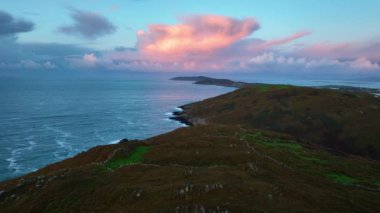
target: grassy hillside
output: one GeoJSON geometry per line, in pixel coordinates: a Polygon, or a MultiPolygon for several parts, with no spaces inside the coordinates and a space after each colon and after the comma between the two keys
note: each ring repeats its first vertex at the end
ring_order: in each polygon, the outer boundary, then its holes
{"type": "Polygon", "coordinates": [[[358,93],[337,91],[325,89],[319,89],[296,87],[284,85],[263,85],[261,86],[252,86],[243,88],[231,93],[197,103],[184,106],[185,112],[183,116],[196,123],[200,121],[204,123],[236,125],[240,125],[246,128],[257,128],[276,131],[290,134],[304,141],[325,146],[334,150],[370,157],[374,159],[380,159],[380,99],[366,93],[358,93]]]}
{"type": "Polygon", "coordinates": [[[375,147],[379,138],[376,132],[378,127],[374,124],[378,111],[379,101],[366,94],[356,94],[283,86],[261,86],[241,89],[229,94],[186,106],[184,116],[196,123],[207,123],[181,129],[142,141],[130,141],[114,145],[100,146],[61,162],[49,166],[26,176],[0,184],[0,212],[199,212],[380,212],[380,162],[353,155],[337,155],[322,148],[319,144],[329,145],[329,137],[334,138],[333,143],[337,149],[360,148],[359,154],[370,155],[362,149],[370,144],[375,147]],[[365,133],[370,135],[360,139],[365,133]],[[343,140],[352,137],[350,141],[343,140]]]}

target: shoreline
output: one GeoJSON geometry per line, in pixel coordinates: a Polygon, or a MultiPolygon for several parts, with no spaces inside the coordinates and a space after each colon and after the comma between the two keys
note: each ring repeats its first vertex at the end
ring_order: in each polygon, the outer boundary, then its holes
{"type": "Polygon", "coordinates": [[[188,119],[184,116],[183,117],[184,112],[184,108],[185,107],[181,106],[176,107],[180,109],[183,111],[176,111],[172,112],[172,116],[168,118],[171,120],[177,121],[178,122],[187,126],[193,126],[194,124],[188,119]]]}

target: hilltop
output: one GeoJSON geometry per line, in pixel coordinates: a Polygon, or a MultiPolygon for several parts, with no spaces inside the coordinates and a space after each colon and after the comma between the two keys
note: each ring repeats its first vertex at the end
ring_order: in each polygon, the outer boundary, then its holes
{"type": "Polygon", "coordinates": [[[178,119],[186,120],[190,123],[199,124],[214,124],[237,125],[250,129],[262,129],[275,131],[292,135],[303,141],[321,145],[334,151],[359,155],[376,159],[380,159],[380,126],[378,122],[380,118],[380,99],[370,94],[362,92],[356,92],[336,91],[328,89],[320,89],[282,85],[263,85],[259,86],[248,86],[234,92],[200,102],[183,106],[184,111],[178,114],[178,119]]]}
{"type": "MultiPolygon", "coordinates": [[[[233,92],[199,102],[182,106],[183,112],[176,113],[177,119],[188,122],[191,126],[141,141],[122,140],[119,144],[95,147],[74,157],[46,167],[28,175],[0,184],[0,212],[54,212],[103,211],[116,212],[122,211],[137,212],[256,212],[379,212],[380,192],[379,134],[380,100],[372,95],[364,92],[298,87],[283,85],[246,84],[233,92]]],[[[196,81],[208,81],[220,85],[221,81],[202,78],[196,81]]]]}

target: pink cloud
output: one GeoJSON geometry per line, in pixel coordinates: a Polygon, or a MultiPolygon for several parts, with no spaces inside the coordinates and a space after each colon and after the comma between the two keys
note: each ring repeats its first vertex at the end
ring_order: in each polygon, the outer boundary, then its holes
{"type": "Polygon", "coordinates": [[[289,36],[271,40],[266,40],[249,37],[261,27],[255,19],[247,18],[241,20],[223,16],[209,15],[202,16],[190,16],[181,19],[181,23],[172,25],[160,24],[150,25],[147,31],[137,31],[138,42],[135,49],[131,48],[121,51],[111,51],[97,57],[93,54],[86,54],[81,60],[82,65],[90,66],[94,65],[116,70],[129,69],[135,70],[174,71],[207,71],[214,70],[223,71],[244,70],[256,68],[259,70],[265,66],[276,67],[286,67],[295,66],[309,70],[324,67],[332,67],[340,69],[371,70],[380,70],[380,43],[369,44],[349,43],[338,44],[324,43],[312,45],[297,49],[279,49],[279,47],[290,44],[312,33],[307,31],[302,31],[289,36]]]}
{"type": "Polygon", "coordinates": [[[71,57],[66,59],[72,67],[89,68],[94,68],[98,66],[100,61],[105,60],[104,58],[99,58],[93,53],[87,53],[89,54],[85,54],[81,57],[71,57]]]}
{"type": "Polygon", "coordinates": [[[352,43],[342,43],[338,44],[326,43],[318,43],[320,44],[316,44],[309,46],[299,52],[302,54],[308,55],[310,57],[316,57],[318,58],[322,56],[331,58],[335,58],[339,56],[345,55],[346,52],[351,49],[356,45],[352,43]]]}
{"type": "Polygon", "coordinates": [[[259,55],[272,51],[276,51],[277,48],[281,46],[286,45],[306,36],[311,34],[309,32],[300,32],[284,38],[275,39],[271,40],[251,39],[245,39],[241,40],[218,52],[214,54],[218,61],[229,60],[241,60],[245,61],[249,60],[253,57],[259,55]]]}
{"type": "Polygon", "coordinates": [[[265,54],[255,56],[246,63],[251,66],[259,66],[278,65],[285,66],[283,65],[290,66],[299,66],[303,67],[307,69],[311,69],[323,67],[332,67],[349,68],[355,70],[376,70],[380,68],[380,64],[372,61],[366,58],[360,58],[349,60],[343,60],[323,58],[316,59],[301,57],[287,56],[279,55],[272,53],[263,53],[265,54]]]}
{"type": "Polygon", "coordinates": [[[276,47],[287,44],[310,34],[310,32],[302,32],[283,38],[272,40],[265,40],[249,38],[252,34],[260,28],[259,24],[254,18],[237,19],[229,17],[213,15],[199,15],[195,16],[190,16],[180,19],[181,23],[172,25],[158,24],[149,26],[147,31],[138,31],[137,34],[138,41],[137,46],[137,51],[133,53],[129,52],[112,54],[113,59],[123,60],[123,57],[133,60],[133,63],[137,63],[141,64],[141,60],[146,63],[155,65],[153,69],[161,68],[165,69],[182,70],[224,70],[231,69],[231,64],[244,66],[245,62],[254,56],[276,48],[276,47]]]}
{"type": "Polygon", "coordinates": [[[272,47],[278,46],[290,43],[296,40],[309,35],[312,33],[308,31],[302,31],[304,32],[299,32],[292,35],[288,37],[280,39],[271,40],[264,42],[260,45],[259,46],[260,48],[265,49],[272,47]]]}
{"type": "Polygon", "coordinates": [[[350,67],[354,69],[371,70],[375,70],[380,68],[380,65],[378,63],[374,62],[371,61],[365,58],[359,58],[353,61],[349,62],[350,67]]]}
{"type": "Polygon", "coordinates": [[[187,17],[182,19],[183,23],[175,25],[151,25],[146,33],[144,30],[137,33],[138,39],[138,46],[141,52],[149,57],[160,55],[161,59],[172,60],[194,54],[211,54],[214,52],[227,47],[240,40],[247,37],[255,31],[259,29],[259,25],[257,21],[251,18],[240,20],[222,16],[210,15],[206,15],[202,16],[195,16],[187,17]]]}
{"type": "Polygon", "coordinates": [[[82,61],[88,64],[93,64],[97,62],[97,57],[92,53],[90,54],[85,54],[82,59],[84,60],[82,61]]]}
{"type": "Polygon", "coordinates": [[[314,58],[329,58],[340,59],[338,58],[347,59],[351,59],[366,58],[372,60],[380,60],[380,43],[360,43],[356,42],[344,43],[330,43],[324,42],[326,43],[321,43],[312,45],[298,51],[298,55],[303,55],[314,58]]]}

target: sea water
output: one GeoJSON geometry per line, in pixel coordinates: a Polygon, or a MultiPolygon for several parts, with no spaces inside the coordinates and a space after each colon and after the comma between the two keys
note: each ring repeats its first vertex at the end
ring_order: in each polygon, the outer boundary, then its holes
{"type": "Polygon", "coordinates": [[[89,78],[83,77],[79,79],[72,78],[68,79],[62,78],[45,79],[11,78],[0,78],[0,181],[12,178],[31,172],[50,164],[72,156],[95,146],[116,143],[122,138],[135,139],[143,139],[173,130],[184,125],[169,119],[178,106],[218,95],[231,91],[231,88],[212,86],[200,86],[187,82],[169,81],[169,77],[158,77],[154,74],[147,76],[140,76],[117,78],[89,78]]]}

